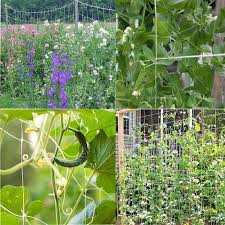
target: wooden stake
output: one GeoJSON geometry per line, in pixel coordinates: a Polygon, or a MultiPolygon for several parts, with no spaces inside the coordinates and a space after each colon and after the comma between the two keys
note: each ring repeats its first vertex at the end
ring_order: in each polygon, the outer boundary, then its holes
{"type": "Polygon", "coordinates": [[[118,112],[118,144],[119,168],[119,183],[120,187],[119,200],[119,206],[121,217],[121,225],[124,225],[126,217],[126,212],[124,212],[124,205],[126,204],[125,199],[125,197],[123,193],[124,185],[125,187],[124,181],[125,163],[125,153],[124,134],[124,112],[118,112]],[[122,189],[122,193],[121,191],[122,189]]]}

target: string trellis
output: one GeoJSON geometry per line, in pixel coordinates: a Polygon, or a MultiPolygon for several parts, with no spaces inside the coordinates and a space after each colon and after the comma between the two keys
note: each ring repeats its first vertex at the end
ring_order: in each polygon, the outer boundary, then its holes
{"type": "MultiPolygon", "coordinates": [[[[124,124],[122,129],[124,133],[124,144],[123,157],[124,164],[119,166],[119,170],[125,171],[124,179],[118,188],[118,193],[122,199],[120,199],[118,208],[121,209],[118,213],[122,219],[122,223],[135,224],[147,224],[151,225],[160,224],[201,224],[200,221],[204,224],[215,225],[220,225],[225,222],[224,211],[220,204],[224,204],[225,200],[222,196],[223,178],[224,174],[223,170],[223,166],[219,170],[220,166],[225,162],[225,156],[223,152],[225,147],[224,139],[225,125],[225,110],[191,110],[181,109],[177,110],[161,109],[156,110],[140,110],[129,112],[123,114],[124,124]],[[181,169],[181,168],[187,157],[190,164],[181,169]],[[182,183],[188,182],[190,189],[186,189],[182,183]],[[183,215],[184,221],[178,220],[179,215],[183,215]],[[208,160],[207,166],[200,160],[208,160]],[[210,193],[214,195],[213,199],[210,198],[210,193]],[[193,171],[190,165],[195,165],[193,171]],[[200,139],[200,143],[193,143],[200,139]],[[198,217],[198,222],[193,220],[198,217]],[[198,150],[204,147],[204,151],[198,150]],[[207,172],[204,166],[208,167],[207,172]],[[186,144],[182,144],[183,139],[186,144]],[[199,151],[197,155],[194,151],[199,151]],[[194,185],[195,189],[191,189],[194,185]],[[172,135],[177,135],[176,138],[172,135]]],[[[120,144],[117,148],[120,156],[121,147],[120,144]]]]}
{"type": "Polygon", "coordinates": [[[80,22],[84,23],[85,22],[101,21],[106,22],[114,22],[116,18],[115,17],[115,10],[112,4],[112,8],[90,4],[78,0],[74,0],[74,1],[65,5],[61,7],[46,10],[42,11],[20,11],[13,8],[6,4],[5,6],[5,10],[6,24],[37,24],[37,26],[42,23],[46,21],[50,23],[60,22],[63,23],[69,23],[71,24],[80,22]]]}

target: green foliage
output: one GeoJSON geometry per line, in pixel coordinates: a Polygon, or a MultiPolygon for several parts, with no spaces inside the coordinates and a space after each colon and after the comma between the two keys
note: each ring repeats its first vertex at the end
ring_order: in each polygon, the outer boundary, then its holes
{"type": "Polygon", "coordinates": [[[28,217],[25,219],[32,220],[34,215],[39,214],[42,209],[42,202],[38,200],[30,202],[30,194],[26,187],[5,186],[1,188],[0,193],[1,204],[4,208],[1,207],[0,211],[1,215],[1,220],[2,224],[7,224],[20,225],[22,221],[22,217],[25,213],[28,217]],[[18,216],[14,216],[15,213],[18,216]],[[23,209],[23,205],[24,207],[24,212],[23,209]]]}
{"type": "Polygon", "coordinates": [[[96,209],[96,215],[91,223],[92,224],[113,224],[115,223],[115,219],[116,205],[114,201],[103,201],[96,209]],[[104,214],[101,213],[104,212],[104,214]]]}
{"type": "MultiPolygon", "coordinates": [[[[115,219],[116,206],[115,201],[115,112],[112,110],[90,110],[56,111],[36,110],[32,111],[26,110],[13,111],[7,110],[0,110],[0,125],[4,124],[0,131],[2,143],[1,159],[7,159],[6,155],[9,154],[12,161],[4,163],[4,169],[9,167],[15,162],[21,161],[20,154],[17,154],[17,150],[21,150],[18,144],[13,150],[13,155],[7,147],[7,143],[4,142],[6,132],[12,136],[8,138],[12,138],[16,136],[13,132],[20,130],[23,126],[24,140],[31,140],[27,143],[31,151],[26,151],[29,158],[33,159],[29,165],[29,168],[23,166],[24,175],[29,176],[28,171],[32,170],[32,178],[28,184],[24,176],[25,183],[25,187],[5,186],[4,185],[12,175],[9,171],[7,176],[2,176],[1,203],[4,208],[1,208],[1,213],[3,224],[10,224],[17,225],[21,224],[22,218],[22,212],[23,204],[25,207],[25,224],[39,224],[38,219],[49,224],[70,223],[74,218],[79,219],[80,212],[86,211],[89,204],[97,207],[90,216],[85,214],[84,222],[87,220],[109,224],[114,223],[115,219]],[[83,134],[85,135],[90,146],[90,152],[88,156],[88,161],[72,169],[64,168],[52,163],[52,155],[59,144],[61,149],[58,153],[61,158],[75,158],[79,153],[79,146],[78,142],[74,137],[73,132],[63,131],[67,127],[74,129],[81,129],[83,134]],[[55,219],[55,207],[58,208],[62,223],[55,219]],[[60,207],[54,204],[54,196],[49,194],[53,192],[57,196],[60,207]],[[52,168],[54,174],[51,187],[49,172],[52,168]],[[34,141],[28,138],[37,135],[41,138],[34,141]],[[103,216],[102,206],[106,209],[103,216]],[[52,186],[55,187],[56,192],[52,190],[52,186]],[[46,142],[46,149],[42,146],[46,142]],[[28,187],[31,193],[28,192],[28,187]]],[[[23,155],[26,148],[27,147],[23,147],[23,155]]]]}
{"type": "Polygon", "coordinates": [[[117,108],[124,108],[153,107],[157,108],[161,106],[168,107],[183,107],[187,108],[200,107],[212,107],[214,103],[214,99],[212,99],[212,91],[214,76],[220,71],[224,71],[225,63],[225,57],[201,58],[182,58],[183,56],[224,53],[224,39],[220,44],[215,38],[224,31],[224,26],[225,16],[224,9],[221,10],[217,18],[212,16],[212,9],[208,1],[202,0],[198,1],[194,0],[190,1],[184,0],[158,0],[156,9],[154,0],[149,0],[132,1],[126,0],[116,0],[116,5],[119,16],[119,28],[116,39],[118,52],[117,59],[119,67],[116,86],[117,108]],[[155,9],[157,12],[157,17],[155,14],[155,9]],[[177,59],[172,57],[182,57],[177,59]]]}
{"type": "MultiPolygon", "coordinates": [[[[225,184],[224,180],[225,172],[225,158],[224,129],[221,129],[219,133],[212,130],[209,125],[195,121],[193,128],[186,132],[181,132],[180,128],[188,125],[188,120],[183,123],[179,122],[175,123],[171,132],[164,132],[162,138],[160,138],[160,130],[150,131],[150,137],[148,141],[141,141],[136,148],[127,150],[125,177],[125,185],[122,192],[125,196],[126,204],[124,207],[127,215],[127,224],[135,224],[140,222],[143,224],[154,224],[158,225],[167,224],[185,224],[202,225],[212,223],[225,224],[225,196],[224,198],[225,184]]],[[[135,136],[140,140],[143,134],[138,128],[135,136]]]]}
{"type": "Polygon", "coordinates": [[[102,129],[96,137],[90,144],[90,154],[87,163],[87,167],[93,169],[98,174],[97,178],[97,182],[96,180],[98,186],[103,188],[104,190],[108,192],[113,193],[115,192],[115,138],[113,137],[108,138],[102,129]]]}

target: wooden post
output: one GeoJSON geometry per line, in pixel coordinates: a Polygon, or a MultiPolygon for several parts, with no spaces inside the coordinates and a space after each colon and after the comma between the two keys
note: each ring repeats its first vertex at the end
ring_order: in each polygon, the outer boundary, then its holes
{"type": "Polygon", "coordinates": [[[79,5],[77,0],[75,0],[74,4],[75,10],[75,20],[76,26],[78,24],[79,20],[79,5]]]}
{"type": "Polygon", "coordinates": [[[124,134],[124,112],[118,112],[118,151],[119,161],[118,165],[119,169],[119,184],[120,186],[119,191],[120,189],[119,198],[119,209],[121,216],[121,224],[123,225],[125,221],[126,216],[126,212],[124,212],[123,208],[125,204],[125,197],[122,191],[122,193],[121,194],[121,189],[123,192],[124,185],[124,181],[125,163],[125,153],[124,134]]]}
{"type": "Polygon", "coordinates": [[[188,112],[189,124],[189,129],[191,129],[193,125],[193,111],[191,108],[188,112]]]}
{"type": "MultiPolygon", "coordinates": [[[[215,107],[224,107],[225,105],[225,71],[216,72],[213,85],[212,95],[215,100],[214,108],[215,107]]],[[[216,3],[216,15],[218,15],[221,9],[225,7],[225,0],[217,0],[216,3]]],[[[219,45],[220,44],[224,45],[224,42],[223,42],[225,35],[223,34],[221,34],[216,37],[216,41],[219,45]]]]}
{"type": "Polygon", "coordinates": [[[162,108],[160,111],[160,130],[161,136],[160,134],[161,138],[162,139],[163,139],[164,131],[164,127],[163,126],[164,122],[163,113],[164,115],[164,111],[162,108]]]}

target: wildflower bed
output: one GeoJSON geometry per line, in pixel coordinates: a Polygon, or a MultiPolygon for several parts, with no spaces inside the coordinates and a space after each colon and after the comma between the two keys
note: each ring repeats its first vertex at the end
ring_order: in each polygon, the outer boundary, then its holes
{"type": "Polygon", "coordinates": [[[45,107],[56,108],[114,108],[114,82],[115,72],[114,53],[115,47],[114,36],[115,24],[95,21],[91,23],[78,23],[78,25],[61,23],[60,22],[50,23],[46,21],[38,28],[34,25],[30,24],[18,25],[13,25],[7,28],[3,25],[1,31],[2,45],[2,49],[0,65],[1,77],[1,94],[0,107],[6,107],[41,108],[45,107]]]}

